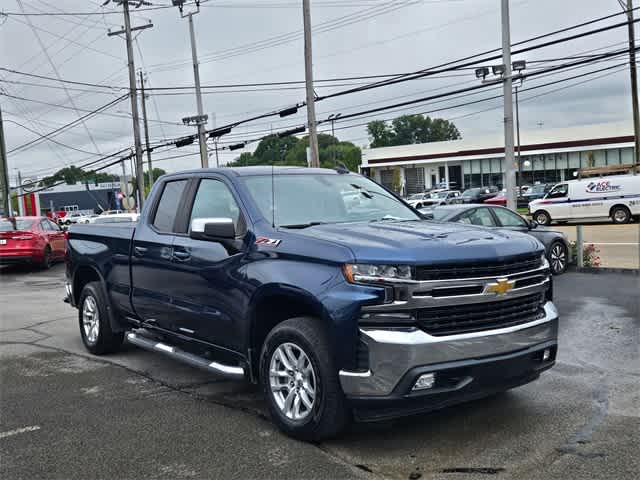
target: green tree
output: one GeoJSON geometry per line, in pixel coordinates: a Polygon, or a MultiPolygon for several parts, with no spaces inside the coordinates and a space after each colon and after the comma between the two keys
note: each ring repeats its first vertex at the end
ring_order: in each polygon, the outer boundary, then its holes
{"type": "MultiPolygon", "coordinates": [[[[276,165],[307,166],[307,155],[306,151],[309,144],[308,136],[300,139],[292,137],[279,138],[275,136],[271,136],[262,140],[253,154],[249,153],[243,153],[234,161],[227,164],[231,166],[276,165]]],[[[337,164],[343,164],[352,171],[356,171],[361,162],[361,149],[350,142],[341,142],[333,136],[325,134],[318,134],[318,141],[321,167],[332,168],[337,164]]]]}
{"type": "Polygon", "coordinates": [[[72,165],[61,169],[52,175],[44,178],[41,180],[40,185],[48,187],[58,182],[63,181],[68,184],[74,184],[80,182],[87,182],[98,183],[118,181],[119,177],[118,176],[102,172],[89,171],[85,171],[78,167],[72,165]]]}
{"type": "Polygon", "coordinates": [[[453,140],[461,138],[460,132],[453,123],[443,119],[420,115],[403,115],[393,120],[390,125],[382,121],[373,121],[368,124],[367,129],[371,142],[371,148],[380,147],[402,145],[453,140]]]}

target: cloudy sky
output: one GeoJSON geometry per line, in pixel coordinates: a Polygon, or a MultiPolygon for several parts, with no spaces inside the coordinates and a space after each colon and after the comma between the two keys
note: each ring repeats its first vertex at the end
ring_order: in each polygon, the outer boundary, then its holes
{"type": "MultiPolygon", "coordinates": [[[[119,29],[123,21],[120,7],[110,3],[101,8],[102,0],[0,0],[0,10],[9,14],[0,18],[0,67],[47,78],[41,78],[0,70],[0,94],[11,176],[40,177],[69,164],[79,165],[133,145],[129,100],[125,98],[52,138],[55,142],[38,138],[122,97],[128,84],[125,42],[107,31],[119,29]],[[70,16],[33,15],[21,17],[20,12],[44,14],[59,12],[78,13],[70,16]],[[57,82],[57,78],[103,87],[57,82]]],[[[315,80],[404,73],[431,67],[501,46],[499,0],[312,0],[314,68],[315,80]]],[[[302,83],[270,86],[220,87],[226,85],[302,81],[304,77],[301,0],[208,0],[194,18],[202,86],[208,86],[204,99],[205,111],[218,126],[296,104],[306,98],[302,83]]],[[[525,80],[521,97],[521,123],[523,130],[612,122],[631,122],[628,73],[624,55],[607,61],[525,80]],[[612,69],[551,85],[543,85],[608,67],[612,69]]],[[[140,31],[134,46],[136,68],[147,72],[147,88],[193,86],[193,74],[187,22],[174,7],[137,12],[133,16],[133,25],[153,24],[153,28],[140,31]]],[[[399,114],[437,111],[431,115],[453,120],[465,138],[502,131],[502,102],[494,99],[465,106],[459,105],[495,95],[499,90],[485,90],[469,96],[426,103],[335,123],[337,137],[365,147],[368,143],[365,122],[375,119],[390,119],[399,114]]],[[[511,41],[516,42],[621,11],[617,0],[511,0],[511,41]]],[[[478,84],[472,68],[317,102],[318,120],[337,113],[348,114],[478,84]]],[[[192,89],[152,91],[147,103],[152,143],[194,132],[194,128],[181,125],[181,118],[197,113],[192,89]]],[[[527,60],[530,72],[569,62],[566,57],[595,54],[625,48],[627,28],[621,28],[515,56],[527,60]]],[[[221,144],[235,143],[303,124],[307,113],[302,109],[297,116],[265,118],[234,129],[221,144]]],[[[199,166],[196,146],[154,151],[155,165],[170,171],[199,166]]],[[[316,93],[321,96],[372,81],[367,79],[316,83],[316,93]]],[[[220,151],[222,163],[235,158],[241,151],[220,151]]],[[[565,35],[622,21],[621,16],[565,35]]],[[[170,5],[170,0],[154,0],[156,6],[170,5]]]]}

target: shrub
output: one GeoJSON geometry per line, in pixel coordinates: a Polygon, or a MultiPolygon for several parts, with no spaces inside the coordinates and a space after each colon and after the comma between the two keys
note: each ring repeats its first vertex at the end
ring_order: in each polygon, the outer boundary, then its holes
{"type": "MultiPolygon", "coordinates": [[[[595,268],[601,266],[601,260],[599,256],[600,250],[593,244],[584,244],[583,249],[583,263],[584,267],[588,267],[595,268]]],[[[577,263],[577,244],[574,240],[570,245],[572,256],[573,261],[577,263]]]]}

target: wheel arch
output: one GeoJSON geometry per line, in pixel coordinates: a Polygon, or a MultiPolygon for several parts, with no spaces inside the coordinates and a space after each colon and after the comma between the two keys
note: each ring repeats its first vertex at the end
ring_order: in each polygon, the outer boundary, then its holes
{"type": "Polygon", "coordinates": [[[250,321],[247,340],[250,368],[250,377],[252,381],[257,381],[259,374],[259,367],[260,353],[266,337],[273,328],[287,319],[298,317],[314,317],[327,325],[328,313],[322,304],[310,293],[298,287],[285,285],[265,285],[255,293],[251,300],[250,321]]]}
{"type": "Polygon", "coordinates": [[[87,284],[92,282],[96,282],[99,284],[106,302],[106,307],[111,327],[114,332],[125,331],[124,327],[118,322],[117,317],[114,313],[106,287],[105,281],[102,275],[95,266],[87,265],[81,265],[74,271],[72,282],[72,290],[74,305],[78,308],[80,308],[79,302],[82,291],[87,284]]]}
{"type": "Polygon", "coordinates": [[[631,217],[631,213],[630,208],[626,205],[622,203],[617,203],[612,206],[611,207],[609,211],[609,216],[612,217],[613,215],[614,210],[617,208],[622,208],[626,210],[629,214],[630,219],[631,217]]]}

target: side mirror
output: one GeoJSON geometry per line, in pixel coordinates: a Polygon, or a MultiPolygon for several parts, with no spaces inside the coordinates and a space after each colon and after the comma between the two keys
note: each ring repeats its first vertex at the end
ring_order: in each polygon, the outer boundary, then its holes
{"type": "Polygon", "coordinates": [[[538,223],[534,220],[530,220],[528,223],[529,229],[534,229],[538,227],[538,223]]]}
{"type": "Polygon", "coordinates": [[[230,240],[235,238],[235,227],[232,218],[197,218],[192,220],[190,231],[190,237],[194,239],[205,240],[230,240]]]}

